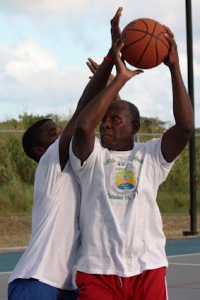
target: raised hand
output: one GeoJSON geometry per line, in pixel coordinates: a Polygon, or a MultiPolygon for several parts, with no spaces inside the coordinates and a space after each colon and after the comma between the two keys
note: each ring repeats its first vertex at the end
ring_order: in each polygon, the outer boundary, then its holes
{"type": "MultiPolygon", "coordinates": [[[[98,65],[93,59],[89,58],[88,57],[88,61],[86,63],[90,70],[93,74],[96,72],[99,67],[99,63],[98,65]]],[[[109,85],[111,83],[115,76],[111,73],[108,80],[107,85],[109,85]]],[[[121,98],[119,94],[117,94],[114,99],[116,100],[120,100],[121,98]]],[[[88,77],[91,79],[93,76],[88,77]]]]}
{"type": "MultiPolygon", "coordinates": [[[[93,75],[94,75],[98,68],[99,68],[99,64],[96,63],[93,59],[89,58],[88,57],[88,61],[86,63],[93,75]]],[[[92,77],[93,76],[88,77],[91,79],[92,77]]]]}
{"type": "Polygon", "coordinates": [[[114,45],[114,49],[115,63],[116,67],[117,75],[124,77],[124,79],[128,80],[132,78],[132,77],[141,73],[143,73],[143,70],[138,69],[134,70],[127,68],[124,61],[122,61],[121,56],[121,49],[123,48],[124,44],[119,38],[115,43],[114,45]]]}
{"type": "Polygon", "coordinates": [[[163,25],[164,27],[167,31],[167,33],[165,33],[165,36],[167,40],[169,43],[170,47],[169,54],[164,60],[164,64],[168,66],[170,68],[177,66],[179,66],[179,59],[177,45],[174,38],[174,34],[171,31],[167,26],[163,25]]]}
{"type": "Polygon", "coordinates": [[[121,32],[119,25],[120,17],[121,17],[123,8],[121,7],[119,7],[115,15],[110,22],[111,26],[111,34],[112,40],[112,44],[113,46],[116,41],[116,40],[120,38],[121,32]]]}
{"type": "MultiPolygon", "coordinates": [[[[100,65],[96,63],[93,59],[89,58],[88,57],[88,61],[86,63],[92,73],[95,74],[95,73],[99,67],[100,65]]],[[[108,84],[113,80],[114,76],[112,73],[111,73],[108,80],[108,84]]],[[[92,77],[93,76],[88,77],[91,79],[92,77]]]]}

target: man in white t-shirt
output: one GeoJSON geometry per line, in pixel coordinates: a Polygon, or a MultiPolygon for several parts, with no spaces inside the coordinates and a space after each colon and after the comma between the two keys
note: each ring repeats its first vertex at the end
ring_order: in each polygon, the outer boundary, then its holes
{"type": "MultiPolygon", "coordinates": [[[[78,223],[80,206],[80,192],[69,161],[69,144],[74,131],[74,125],[77,118],[88,102],[101,90],[105,87],[109,79],[113,65],[111,59],[113,59],[113,47],[111,47],[103,62],[87,85],[78,104],[77,108],[74,114],[63,131],[61,130],[60,126],[50,119],[42,119],[31,126],[25,133],[22,140],[24,150],[28,157],[36,161],[38,164],[35,174],[34,189],[34,198],[32,214],[32,230],[29,244],[26,250],[17,264],[9,280],[8,295],[8,300],[27,300],[31,299],[38,300],[73,300],[77,298],[78,294],[76,285],[73,282],[73,266],[75,265],[80,245],[80,232],[78,223]]],[[[118,23],[121,9],[119,9],[113,19],[112,26],[112,44],[119,36],[118,23]]],[[[94,61],[89,60],[88,65],[92,71],[94,61]]]]}
{"type": "Polygon", "coordinates": [[[165,252],[165,236],[163,232],[161,215],[156,200],[158,189],[160,185],[166,178],[175,161],[188,142],[194,129],[193,113],[190,99],[182,80],[176,43],[170,30],[166,27],[168,34],[165,35],[170,45],[169,55],[164,62],[168,67],[171,75],[173,96],[173,109],[175,124],[164,133],[161,138],[153,139],[145,143],[134,143],[134,135],[138,132],[140,125],[140,118],[138,108],[131,103],[123,100],[117,101],[112,100],[129,79],[141,72],[140,70],[132,71],[125,66],[120,57],[120,51],[124,45],[121,41],[116,42],[115,55],[117,74],[111,83],[92,100],[78,118],[70,149],[70,159],[72,167],[80,183],[82,196],[80,214],[81,246],[80,254],[77,265],[77,272],[76,283],[80,289],[79,300],[121,299],[132,300],[167,300],[166,277],[166,268],[168,264],[165,252]],[[95,137],[95,128],[100,122],[100,140],[95,137]]]}
{"type": "Polygon", "coordinates": [[[67,149],[67,145],[64,144],[61,128],[52,119],[42,119],[30,127],[25,133],[22,140],[24,151],[31,158],[39,162],[35,173],[34,190],[34,197],[32,213],[32,227],[30,240],[27,248],[14,269],[9,280],[8,299],[26,299],[30,296],[34,299],[58,299],[62,295],[64,299],[76,299],[78,294],[75,287],[72,283],[72,273],[80,243],[79,238],[80,238],[78,222],[79,213],[80,193],[68,160],[64,164],[64,158],[61,153],[62,149],[62,145],[67,149]]]}

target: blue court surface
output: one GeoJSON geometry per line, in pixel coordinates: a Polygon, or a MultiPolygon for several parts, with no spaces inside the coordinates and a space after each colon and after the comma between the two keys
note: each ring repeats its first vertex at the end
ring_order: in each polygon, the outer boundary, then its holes
{"type": "MultiPolygon", "coordinates": [[[[168,294],[169,300],[200,300],[200,237],[194,237],[190,238],[186,238],[178,240],[168,240],[166,246],[166,250],[169,262],[169,267],[167,271],[167,276],[168,294]]],[[[8,279],[15,265],[21,256],[23,252],[18,251],[16,252],[12,252],[0,253],[0,300],[7,300],[7,285],[8,279]]]]}

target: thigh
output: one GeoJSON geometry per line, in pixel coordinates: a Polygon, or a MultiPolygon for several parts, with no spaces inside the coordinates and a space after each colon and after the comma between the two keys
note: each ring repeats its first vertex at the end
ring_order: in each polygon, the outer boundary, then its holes
{"type": "Polygon", "coordinates": [[[88,274],[81,272],[77,271],[76,283],[77,285],[80,289],[78,300],[100,300],[104,299],[109,300],[122,300],[121,288],[120,283],[119,277],[114,275],[104,275],[92,274],[88,274]]]}
{"type": "Polygon", "coordinates": [[[128,295],[130,295],[129,299],[140,300],[167,300],[166,276],[166,269],[164,266],[163,268],[159,268],[154,270],[147,270],[145,271],[141,274],[137,276],[133,276],[130,280],[133,282],[128,286],[130,287],[131,285],[131,291],[129,290],[130,294],[128,295]]]}
{"type": "Polygon", "coordinates": [[[42,300],[46,299],[51,300],[58,300],[60,295],[60,290],[37,280],[31,279],[17,279],[10,283],[9,282],[8,291],[8,300],[42,300]]]}

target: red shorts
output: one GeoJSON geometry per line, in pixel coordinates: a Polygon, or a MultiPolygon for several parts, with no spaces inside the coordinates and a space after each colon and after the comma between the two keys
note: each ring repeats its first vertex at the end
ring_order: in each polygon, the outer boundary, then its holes
{"type": "Polygon", "coordinates": [[[77,285],[80,289],[79,300],[144,300],[167,300],[166,277],[166,269],[167,268],[163,267],[158,269],[152,270],[145,270],[142,274],[130,277],[121,277],[114,275],[109,275],[89,274],[77,271],[77,275],[76,280],[77,285]]]}

